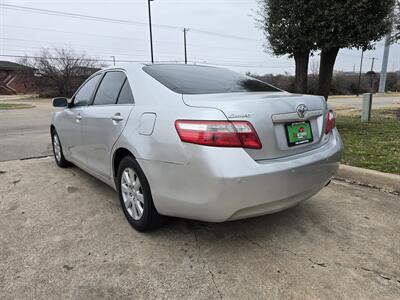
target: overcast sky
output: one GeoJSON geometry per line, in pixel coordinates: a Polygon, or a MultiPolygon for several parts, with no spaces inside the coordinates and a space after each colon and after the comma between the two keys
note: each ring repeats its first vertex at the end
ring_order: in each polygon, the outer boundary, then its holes
{"type": "MultiPolygon", "coordinates": [[[[149,42],[147,0],[68,0],[0,0],[0,3],[95,16],[139,22],[135,24],[121,24],[37,13],[0,7],[0,55],[36,55],[41,47],[69,47],[99,59],[110,59],[110,56],[115,56],[117,60],[137,60],[146,61],[150,60],[149,42]]],[[[258,29],[254,20],[257,9],[257,0],[156,0],[151,4],[154,27],[154,45],[155,61],[184,61],[183,44],[183,33],[180,28],[186,27],[191,29],[188,33],[188,60],[192,62],[224,65],[239,71],[261,74],[268,73],[294,73],[294,61],[285,57],[276,57],[264,51],[264,37],[262,31],[258,29]],[[222,35],[212,35],[201,31],[220,33],[222,35]],[[160,27],[156,25],[166,25],[179,28],[160,27]]],[[[360,51],[344,49],[340,52],[336,65],[336,70],[351,71],[360,69],[360,51]]],[[[373,51],[366,52],[363,71],[367,71],[371,67],[372,57],[376,57],[374,71],[380,71],[382,62],[383,42],[382,40],[373,51]]],[[[388,71],[400,70],[400,44],[391,47],[388,71]]],[[[318,61],[318,55],[311,60],[315,67],[318,61]]],[[[11,58],[0,57],[0,61],[5,59],[16,60],[11,58]]]]}

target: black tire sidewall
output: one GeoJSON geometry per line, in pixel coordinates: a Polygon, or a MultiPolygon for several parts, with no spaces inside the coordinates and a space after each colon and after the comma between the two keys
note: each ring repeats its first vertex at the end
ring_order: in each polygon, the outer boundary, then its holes
{"type": "Polygon", "coordinates": [[[53,151],[54,158],[56,163],[59,167],[64,168],[68,166],[69,165],[68,161],[64,157],[62,145],[58,134],[56,130],[54,129],[51,134],[52,147],[53,151]],[[61,156],[60,160],[57,160],[54,147],[54,136],[57,136],[60,146],[61,156]]]}
{"type": "Polygon", "coordinates": [[[118,168],[116,184],[119,197],[123,211],[127,219],[132,226],[136,229],[140,231],[147,231],[155,228],[160,218],[154,206],[150,188],[149,184],[145,175],[137,161],[131,156],[127,156],[121,160],[118,168]],[[121,183],[122,173],[127,168],[132,168],[139,178],[142,188],[143,195],[144,201],[144,209],[142,218],[138,220],[133,219],[129,214],[125,206],[124,201],[122,195],[121,187],[121,183]]]}

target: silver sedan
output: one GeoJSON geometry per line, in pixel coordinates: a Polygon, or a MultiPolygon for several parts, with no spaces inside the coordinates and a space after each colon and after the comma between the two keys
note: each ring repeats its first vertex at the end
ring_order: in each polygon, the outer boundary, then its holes
{"type": "Polygon", "coordinates": [[[329,183],[338,168],[343,145],[337,130],[335,113],[329,109],[323,97],[291,94],[256,79],[238,74],[226,69],[204,66],[168,64],[138,65],[121,68],[105,69],[94,74],[82,85],[71,99],[55,98],[52,104],[63,109],[54,113],[50,130],[56,163],[63,168],[72,163],[111,186],[118,192],[123,211],[132,226],[141,231],[150,230],[161,224],[165,215],[214,222],[234,220],[273,213],[293,206],[313,196],[329,183]]]}

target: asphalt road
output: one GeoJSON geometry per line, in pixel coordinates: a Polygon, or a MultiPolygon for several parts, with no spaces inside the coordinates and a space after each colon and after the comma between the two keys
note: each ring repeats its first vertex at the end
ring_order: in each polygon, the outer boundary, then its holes
{"type": "Polygon", "coordinates": [[[20,109],[0,110],[0,161],[5,161],[17,159],[22,159],[50,155],[52,152],[49,129],[51,121],[51,114],[53,110],[50,100],[14,101],[9,101],[1,100],[4,102],[10,103],[14,102],[19,103],[26,103],[34,105],[34,108],[20,109]]]}
{"type": "MultiPolygon", "coordinates": [[[[334,107],[341,107],[339,108],[347,107],[356,109],[361,110],[362,108],[362,97],[345,97],[339,96],[341,97],[330,97],[327,102],[334,107]]],[[[372,108],[378,109],[382,108],[399,107],[400,109],[400,96],[393,96],[395,97],[387,96],[380,96],[374,95],[372,103],[372,108]]]]}
{"type": "Polygon", "coordinates": [[[334,182],[313,198],[289,210],[276,214],[252,219],[220,224],[213,224],[177,219],[172,220],[156,232],[141,234],[132,229],[125,219],[115,192],[100,182],[76,168],[59,169],[51,158],[20,161],[0,162],[0,299],[283,299],[400,299],[400,197],[363,187],[334,182]]]}

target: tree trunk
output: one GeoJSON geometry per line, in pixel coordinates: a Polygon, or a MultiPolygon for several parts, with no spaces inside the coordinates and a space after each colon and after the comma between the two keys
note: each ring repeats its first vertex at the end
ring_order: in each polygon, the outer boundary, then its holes
{"type": "Polygon", "coordinates": [[[308,68],[309,62],[310,50],[304,50],[306,51],[302,51],[296,52],[294,53],[295,65],[295,81],[294,92],[302,94],[307,93],[308,87],[308,68]]]}
{"type": "Polygon", "coordinates": [[[334,48],[330,48],[322,49],[321,53],[320,68],[319,75],[318,90],[318,94],[324,96],[327,102],[329,95],[330,90],[334,67],[339,50],[338,46],[334,48]]]}

